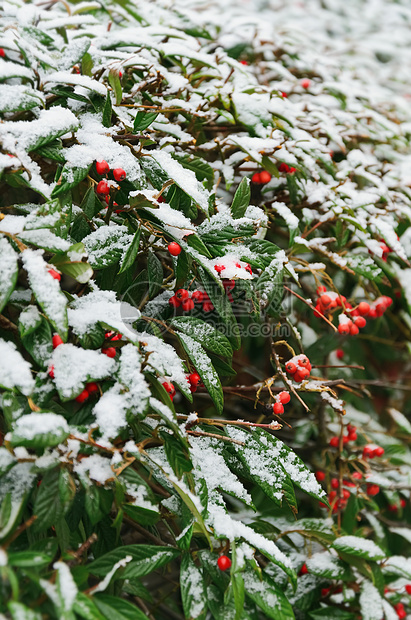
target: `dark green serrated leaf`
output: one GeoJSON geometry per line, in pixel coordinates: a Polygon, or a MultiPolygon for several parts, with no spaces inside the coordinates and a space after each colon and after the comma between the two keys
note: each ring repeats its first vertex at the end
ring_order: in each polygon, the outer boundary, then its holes
{"type": "Polygon", "coordinates": [[[151,300],[160,290],[163,282],[163,270],[161,262],[153,252],[149,252],[147,262],[147,267],[149,283],[149,296],[151,300]]]}
{"type": "Polygon", "coordinates": [[[0,262],[1,266],[0,275],[0,313],[7,303],[16,285],[18,276],[18,262],[17,264],[18,255],[5,237],[0,237],[0,262]]]}
{"type": "Polygon", "coordinates": [[[122,100],[122,88],[118,70],[112,69],[109,72],[108,80],[114,92],[116,101],[116,105],[121,104],[122,100]]]}
{"type": "Polygon", "coordinates": [[[164,547],[153,545],[136,544],[134,545],[125,545],[107,553],[90,564],[89,567],[90,572],[100,577],[104,577],[113,567],[116,562],[123,559],[127,556],[131,556],[132,560],[127,564],[123,576],[124,578],[139,577],[146,575],[176,558],[180,555],[180,550],[170,547],[164,547]]]}
{"type": "Polygon", "coordinates": [[[67,192],[78,185],[87,175],[90,169],[91,165],[83,168],[72,168],[67,166],[63,168],[59,182],[54,188],[50,197],[54,198],[58,196],[67,192]]]}
{"type": "Polygon", "coordinates": [[[246,211],[249,205],[250,201],[251,194],[250,185],[250,181],[246,176],[242,180],[235,193],[231,207],[231,212],[234,218],[237,219],[244,217],[246,211]]]}
{"type": "Polygon", "coordinates": [[[111,97],[110,92],[107,92],[107,94],[103,110],[102,122],[103,122],[104,127],[111,127],[112,109],[111,97]]]}
{"type": "Polygon", "coordinates": [[[93,601],[101,613],[105,620],[147,620],[147,616],[135,605],[119,597],[106,594],[101,594],[99,593],[93,597],[93,601]]]}
{"type": "Polygon", "coordinates": [[[207,611],[207,601],[203,581],[203,576],[201,571],[194,562],[189,553],[185,553],[182,558],[180,572],[180,585],[181,597],[185,618],[190,620],[199,619],[204,619],[207,611]]]}
{"type": "Polygon", "coordinates": [[[36,531],[44,531],[56,523],[62,515],[63,511],[63,507],[61,503],[59,492],[59,468],[45,472],[34,503],[33,512],[37,518],[33,526],[36,531]]]}
{"type": "Polygon", "coordinates": [[[139,227],[133,238],[132,242],[125,253],[123,258],[120,263],[120,267],[118,273],[119,275],[134,265],[136,259],[138,254],[140,238],[140,233],[141,229],[139,227]]]}
{"type": "Polygon", "coordinates": [[[142,131],[148,128],[151,124],[158,116],[158,112],[151,112],[139,111],[136,115],[134,122],[133,129],[135,133],[142,131]]]}
{"type": "Polygon", "coordinates": [[[232,357],[233,351],[230,343],[228,339],[211,325],[200,319],[188,316],[184,316],[180,317],[176,317],[171,321],[170,326],[191,337],[202,345],[206,349],[218,355],[228,357],[232,357]]]}

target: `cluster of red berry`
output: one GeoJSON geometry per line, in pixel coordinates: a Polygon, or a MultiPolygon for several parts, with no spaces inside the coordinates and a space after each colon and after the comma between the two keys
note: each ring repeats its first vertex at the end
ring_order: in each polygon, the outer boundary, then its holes
{"type": "MultiPolygon", "coordinates": [[[[112,342],[123,339],[122,338],[122,334],[111,331],[105,333],[105,338],[108,339],[112,342]]],[[[101,352],[111,358],[115,358],[116,354],[116,348],[114,347],[110,347],[104,346],[101,350],[101,352]]]]}
{"type": "Polygon", "coordinates": [[[284,162],[282,162],[279,166],[278,168],[279,172],[285,173],[288,174],[293,174],[296,172],[296,168],[290,166],[284,162]]]}
{"type": "Polygon", "coordinates": [[[273,413],[277,415],[284,413],[284,405],[289,403],[291,399],[291,397],[288,391],[281,391],[276,397],[276,401],[273,405],[273,413]]]}
{"type": "MultiPolygon", "coordinates": [[[[387,257],[388,259],[389,254],[393,252],[393,249],[389,247],[386,243],[384,239],[380,239],[380,247],[382,251],[382,255],[381,259],[385,262],[387,262],[387,257]]],[[[368,253],[372,255],[375,254],[370,250],[368,250],[368,253]]],[[[399,241],[399,237],[397,234],[397,238],[399,241]]]]}
{"type": "MultiPolygon", "coordinates": [[[[190,384],[190,390],[192,393],[196,392],[198,388],[201,383],[201,378],[199,374],[195,371],[186,376],[190,384]]],[[[162,385],[173,401],[176,391],[174,385],[169,381],[163,381],[162,385]]]]}
{"type": "Polygon", "coordinates": [[[97,383],[93,382],[86,384],[85,389],[75,398],[76,402],[82,403],[86,401],[93,393],[97,393],[99,392],[99,388],[97,383]]]}
{"type": "MultiPolygon", "coordinates": [[[[349,423],[347,426],[347,434],[343,436],[343,445],[345,445],[352,441],[356,441],[357,439],[356,427],[352,425],[349,423]]],[[[330,440],[329,445],[334,448],[338,448],[339,444],[339,437],[337,436],[333,436],[330,440]]]]}
{"type": "Polygon", "coordinates": [[[260,171],[262,172],[257,172],[252,175],[251,180],[252,183],[261,185],[269,183],[272,177],[272,176],[268,171],[264,170],[260,171]]]}
{"type": "Polygon", "coordinates": [[[213,311],[214,307],[208,295],[205,291],[196,290],[192,292],[190,298],[190,292],[185,289],[178,289],[175,293],[169,300],[169,303],[173,308],[177,308],[181,307],[186,312],[193,310],[196,304],[202,304],[202,308],[204,312],[208,312],[213,311]]]}
{"type": "Polygon", "coordinates": [[[381,296],[375,300],[372,304],[364,301],[360,302],[357,307],[353,307],[351,303],[347,302],[346,297],[332,291],[327,291],[326,286],[319,286],[316,291],[318,295],[314,312],[314,316],[329,314],[338,307],[343,307],[344,312],[339,315],[339,323],[338,330],[340,334],[347,335],[357,335],[360,329],[366,326],[366,317],[374,319],[382,315],[392,303],[392,299],[387,296],[381,296]]]}
{"type": "Polygon", "coordinates": [[[406,618],[407,617],[407,613],[405,610],[404,605],[400,602],[393,606],[397,614],[398,618],[402,620],[406,618]]]}
{"type": "Polygon", "coordinates": [[[310,362],[306,355],[302,354],[293,357],[285,364],[285,368],[288,374],[292,375],[293,380],[298,383],[309,378],[312,367],[310,362]]]}
{"type": "MultiPolygon", "coordinates": [[[[108,198],[110,191],[110,186],[106,180],[102,179],[97,185],[96,192],[100,195],[108,198]]],[[[110,172],[110,166],[105,160],[101,160],[96,162],[96,171],[99,176],[106,175],[110,172]]],[[[116,182],[120,182],[125,180],[126,176],[126,172],[121,168],[116,168],[111,171],[116,182]]]]}
{"type": "Polygon", "coordinates": [[[383,456],[384,452],[385,452],[383,447],[379,446],[371,445],[366,445],[363,449],[362,457],[365,459],[366,458],[372,459],[374,458],[383,456]]]}
{"type": "Polygon", "coordinates": [[[164,381],[166,382],[162,382],[162,385],[166,391],[169,395],[172,401],[173,401],[176,391],[174,385],[169,381],[164,381]]]}

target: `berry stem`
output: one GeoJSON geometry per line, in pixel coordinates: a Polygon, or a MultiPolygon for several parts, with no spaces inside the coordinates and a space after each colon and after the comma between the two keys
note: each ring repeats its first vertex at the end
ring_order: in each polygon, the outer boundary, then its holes
{"type": "Polygon", "coordinates": [[[286,290],[295,296],[302,301],[307,305],[314,311],[318,314],[317,315],[329,324],[335,332],[338,332],[338,330],[333,323],[326,318],[319,310],[316,310],[313,304],[305,299],[301,296],[285,285],[284,288],[286,290]]]}

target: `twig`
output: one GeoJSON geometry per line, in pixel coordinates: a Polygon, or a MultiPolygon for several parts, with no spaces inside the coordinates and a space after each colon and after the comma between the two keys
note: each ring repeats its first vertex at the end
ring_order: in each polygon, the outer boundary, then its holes
{"type": "Polygon", "coordinates": [[[325,317],[320,311],[316,309],[312,303],[308,301],[288,287],[284,285],[284,289],[286,290],[298,298],[304,303],[307,305],[314,311],[318,314],[318,316],[328,323],[333,329],[336,333],[338,331],[334,324],[325,317]]]}
{"type": "Polygon", "coordinates": [[[222,435],[200,431],[187,430],[186,432],[191,435],[199,437],[203,436],[208,437],[210,437],[225,441],[230,443],[234,443],[243,446],[245,445],[245,443],[238,440],[233,439],[229,437],[222,435]]]}

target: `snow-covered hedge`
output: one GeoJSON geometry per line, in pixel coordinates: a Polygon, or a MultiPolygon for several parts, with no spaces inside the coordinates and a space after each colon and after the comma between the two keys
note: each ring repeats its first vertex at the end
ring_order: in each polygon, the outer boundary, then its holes
{"type": "Polygon", "coordinates": [[[374,620],[404,618],[411,604],[411,459],[410,444],[411,256],[411,98],[409,85],[411,14],[407,0],[306,0],[302,2],[122,0],[29,2],[5,1],[0,13],[0,264],[0,616],[17,620],[184,618],[235,620],[329,618],[374,620]]]}

